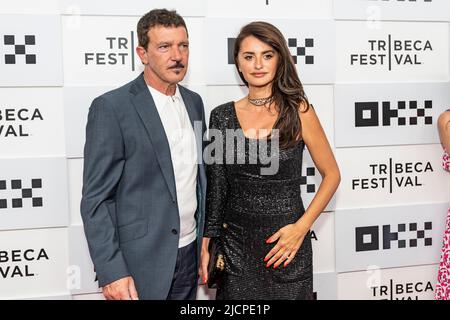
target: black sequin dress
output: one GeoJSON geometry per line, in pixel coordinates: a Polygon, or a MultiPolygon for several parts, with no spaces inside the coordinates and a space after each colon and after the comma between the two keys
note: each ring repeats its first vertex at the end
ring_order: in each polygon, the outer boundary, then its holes
{"type": "MultiPolygon", "coordinates": [[[[255,149],[249,146],[253,144],[270,151],[270,138],[265,145],[260,144],[261,140],[244,138],[244,146],[234,143],[235,162],[239,156],[245,156],[245,163],[227,164],[225,157],[227,145],[226,140],[226,129],[241,130],[233,101],[213,109],[210,118],[210,129],[216,129],[223,133],[223,163],[215,163],[207,165],[207,176],[208,180],[206,206],[205,237],[220,237],[224,249],[225,259],[225,275],[222,285],[217,291],[217,299],[241,299],[245,300],[262,299],[313,299],[312,280],[313,275],[311,237],[307,236],[292,262],[285,269],[282,263],[277,269],[267,268],[264,258],[275,244],[266,244],[266,240],[280,228],[297,221],[305,211],[300,194],[302,159],[304,144],[303,140],[292,148],[278,150],[279,166],[277,174],[261,174],[262,167],[270,167],[266,162],[260,161],[258,156],[253,155],[255,149]]],[[[221,142],[211,135],[211,146],[219,146],[221,142]]],[[[217,156],[213,150],[212,155],[217,156]]]]}

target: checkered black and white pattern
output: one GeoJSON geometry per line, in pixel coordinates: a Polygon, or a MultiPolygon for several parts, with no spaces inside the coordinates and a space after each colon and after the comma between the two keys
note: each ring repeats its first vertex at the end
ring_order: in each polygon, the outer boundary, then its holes
{"type": "Polygon", "coordinates": [[[306,185],[306,192],[309,193],[315,193],[316,191],[316,187],[315,183],[307,183],[311,181],[308,181],[315,177],[316,171],[317,170],[313,167],[307,167],[306,170],[306,176],[302,176],[300,182],[301,186],[306,185]]]}
{"type": "Polygon", "coordinates": [[[17,62],[16,56],[21,55],[25,55],[25,64],[36,64],[36,54],[27,54],[27,46],[33,46],[37,43],[34,35],[25,35],[24,44],[17,44],[15,35],[4,35],[4,46],[14,46],[14,54],[5,54],[5,64],[16,64],[17,62]]]}
{"type": "Polygon", "coordinates": [[[310,64],[314,64],[314,55],[310,54],[307,54],[308,49],[314,47],[314,39],[312,38],[306,38],[304,41],[304,45],[301,45],[297,38],[288,38],[288,45],[291,50],[292,57],[294,61],[295,65],[296,64],[300,63],[299,58],[300,57],[304,57],[304,63],[309,65],[310,64]]]}
{"type": "Polygon", "coordinates": [[[0,191],[7,190],[9,185],[11,190],[18,190],[21,197],[13,197],[9,203],[8,199],[0,198],[0,209],[17,208],[24,208],[24,203],[25,199],[30,199],[32,207],[43,207],[43,198],[41,197],[33,196],[34,190],[37,189],[42,189],[42,179],[32,179],[31,183],[31,187],[28,188],[23,186],[22,180],[18,179],[8,181],[6,180],[0,180],[0,191]]]}
{"type": "Polygon", "coordinates": [[[397,232],[391,232],[391,225],[383,225],[383,249],[390,249],[393,241],[397,242],[399,248],[407,248],[407,241],[409,240],[409,247],[417,247],[419,239],[423,239],[424,246],[432,246],[432,239],[430,236],[429,238],[425,237],[425,232],[432,229],[432,222],[424,222],[424,229],[420,230],[418,228],[417,223],[409,223],[409,231],[416,232],[416,238],[413,237],[408,240],[404,239],[400,240],[398,235],[401,233],[406,232],[406,224],[398,224],[397,228],[397,232]]]}
{"type": "Polygon", "coordinates": [[[383,112],[383,126],[391,126],[391,119],[397,118],[397,124],[400,126],[405,126],[407,122],[407,118],[409,121],[409,125],[417,125],[420,118],[423,118],[423,123],[426,125],[432,125],[433,123],[432,116],[425,116],[426,109],[432,109],[432,101],[428,100],[424,102],[424,107],[419,107],[417,101],[408,101],[408,110],[415,110],[416,112],[409,116],[399,116],[399,110],[406,110],[406,101],[397,101],[397,109],[390,109],[390,102],[382,102],[383,112]]]}

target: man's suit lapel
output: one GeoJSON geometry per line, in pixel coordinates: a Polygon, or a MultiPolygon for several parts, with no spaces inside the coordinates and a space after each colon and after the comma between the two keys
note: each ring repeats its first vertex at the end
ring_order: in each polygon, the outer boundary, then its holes
{"type": "Polygon", "coordinates": [[[154,148],[156,157],[167,185],[173,200],[176,201],[176,191],[174,173],[168,140],[166,136],[165,131],[155,104],[146,84],[142,73],[134,82],[130,89],[132,96],[132,102],[147,131],[150,140],[154,148]]]}
{"type": "MultiPolygon", "coordinates": [[[[196,214],[197,224],[197,235],[198,239],[201,239],[203,232],[203,228],[204,220],[203,216],[205,200],[206,181],[206,177],[203,164],[203,122],[204,124],[202,105],[196,105],[192,99],[192,95],[182,86],[178,86],[187,110],[192,126],[193,126],[197,144],[198,170],[196,191],[198,207],[196,214]],[[196,123],[196,126],[193,124],[196,123]]],[[[200,257],[201,241],[198,241],[198,258],[200,257]]]]}
{"type": "Polygon", "coordinates": [[[203,150],[203,143],[202,120],[202,115],[201,106],[195,105],[195,104],[192,98],[192,94],[189,93],[186,88],[179,85],[178,87],[186,108],[196,139],[197,145],[197,154],[198,160],[202,160],[203,150]]]}
{"type": "Polygon", "coordinates": [[[201,113],[198,112],[199,107],[196,107],[192,99],[190,93],[189,95],[185,88],[180,85],[178,85],[179,90],[182,97],[188,113],[191,124],[194,130],[194,122],[197,121],[201,121],[201,113]]]}

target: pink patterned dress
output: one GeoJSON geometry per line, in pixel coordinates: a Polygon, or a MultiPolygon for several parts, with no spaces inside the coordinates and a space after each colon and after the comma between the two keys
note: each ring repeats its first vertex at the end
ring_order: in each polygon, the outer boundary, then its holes
{"type": "MultiPolygon", "coordinates": [[[[450,208],[449,206],[447,218],[442,250],[439,268],[438,275],[438,282],[436,286],[435,295],[436,300],[450,300],[450,208]]],[[[448,154],[444,149],[443,165],[443,169],[450,172],[450,160],[448,154]]]]}

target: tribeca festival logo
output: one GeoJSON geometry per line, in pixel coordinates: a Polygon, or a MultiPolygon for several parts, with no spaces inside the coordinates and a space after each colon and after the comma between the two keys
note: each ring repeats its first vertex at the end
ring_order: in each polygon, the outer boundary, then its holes
{"type": "Polygon", "coordinates": [[[36,42],[36,35],[25,35],[23,38],[15,35],[3,35],[3,44],[7,52],[4,56],[4,60],[5,64],[9,65],[22,64],[37,64],[36,54],[31,52],[35,48],[36,42]]]}
{"type": "Polygon", "coordinates": [[[420,175],[430,172],[434,172],[433,168],[430,162],[404,162],[406,163],[399,162],[395,162],[390,157],[388,163],[383,163],[369,164],[371,177],[367,178],[360,178],[352,179],[352,190],[388,189],[392,195],[394,188],[414,188],[423,186],[420,180],[420,175]]]}
{"type": "Polygon", "coordinates": [[[43,198],[35,193],[42,189],[42,179],[31,179],[31,187],[24,186],[23,180],[19,179],[14,179],[12,180],[0,180],[0,210],[12,208],[12,209],[28,207],[43,207],[43,198]],[[5,199],[1,194],[1,192],[7,190],[11,190],[14,195],[9,199],[5,199]]]}
{"type": "Polygon", "coordinates": [[[418,103],[418,101],[397,101],[397,108],[391,108],[391,102],[387,101],[381,102],[381,109],[379,102],[355,102],[355,127],[365,127],[390,126],[394,125],[403,126],[430,125],[434,124],[432,116],[429,116],[425,113],[432,110],[432,100],[425,100],[422,108],[418,103]]]}
{"type": "Polygon", "coordinates": [[[135,63],[134,40],[134,33],[135,32],[131,31],[130,37],[125,37],[107,36],[103,42],[106,46],[104,51],[100,52],[84,52],[84,65],[89,66],[102,66],[106,65],[111,66],[125,66],[130,65],[131,71],[135,71],[136,68],[135,63]]]}
{"type": "Polygon", "coordinates": [[[409,247],[410,248],[415,248],[420,245],[427,246],[432,246],[432,238],[427,236],[427,232],[431,232],[432,228],[432,222],[424,222],[422,230],[418,225],[418,223],[401,223],[396,226],[397,231],[394,231],[394,227],[390,225],[383,225],[381,229],[380,226],[371,226],[355,227],[355,238],[356,252],[374,251],[381,250],[387,250],[391,249],[394,243],[396,248],[401,249],[409,247]],[[380,238],[380,228],[382,233],[380,238]],[[408,232],[406,231],[408,227],[408,232]]]}
{"type": "MultiPolygon", "coordinates": [[[[314,46],[314,38],[287,38],[288,46],[293,59],[296,65],[302,63],[306,65],[314,65],[314,55],[310,51],[314,46]]],[[[234,49],[236,38],[227,38],[228,52],[228,64],[234,64],[234,49]]]]}
{"type": "Polygon", "coordinates": [[[39,109],[34,107],[17,109],[11,108],[4,108],[0,107],[0,138],[15,137],[26,137],[30,136],[29,131],[23,126],[27,123],[35,121],[43,121],[44,119],[39,109]]]}
{"type": "Polygon", "coordinates": [[[433,51],[433,48],[430,40],[420,39],[393,39],[392,35],[389,33],[387,39],[368,39],[368,48],[369,52],[350,54],[350,66],[370,66],[368,65],[384,66],[391,72],[395,66],[413,66],[422,65],[422,56],[433,51]]]}
{"type": "Polygon", "coordinates": [[[401,282],[397,282],[393,279],[389,279],[389,284],[385,285],[376,286],[370,287],[372,297],[377,298],[381,300],[419,300],[419,295],[426,293],[432,294],[434,290],[432,283],[429,281],[401,282]]]}
{"type": "Polygon", "coordinates": [[[370,293],[372,298],[382,300],[418,300],[423,297],[424,294],[432,295],[434,291],[432,283],[426,280],[408,281],[399,282],[390,277],[387,279],[383,279],[382,275],[382,271],[379,266],[371,265],[366,271],[369,275],[367,279],[366,286],[370,293]]]}
{"type": "Polygon", "coordinates": [[[16,249],[18,250],[0,250],[0,277],[4,279],[9,278],[14,278],[33,277],[37,275],[30,269],[30,265],[27,263],[33,262],[33,266],[36,261],[45,260],[49,260],[49,256],[44,248],[37,249],[29,248],[24,250],[16,249]]]}

